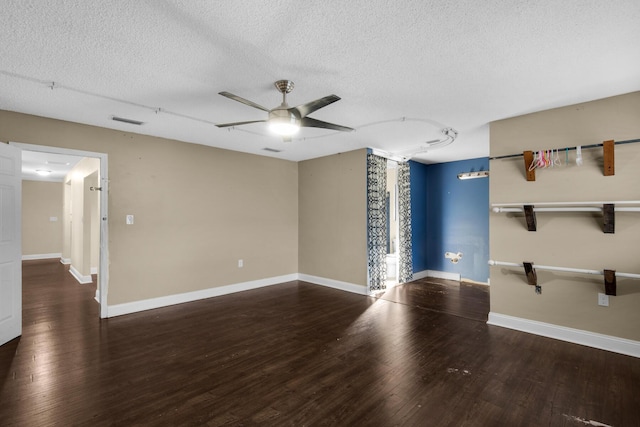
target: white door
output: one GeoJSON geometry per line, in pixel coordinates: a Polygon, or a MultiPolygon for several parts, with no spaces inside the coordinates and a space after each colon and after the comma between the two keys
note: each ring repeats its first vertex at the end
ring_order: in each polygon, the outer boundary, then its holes
{"type": "Polygon", "coordinates": [[[0,346],[22,334],[22,295],[21,230],[21,150],[0,142],[0,346]]]}

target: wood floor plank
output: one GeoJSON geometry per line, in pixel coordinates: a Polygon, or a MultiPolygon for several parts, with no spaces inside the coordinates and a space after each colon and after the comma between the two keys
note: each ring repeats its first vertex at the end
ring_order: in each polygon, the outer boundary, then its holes
{"type": "Polygon", "coordinates": [[[391,289],[375,299],[297,281],[221,297],[102,320],[98,319],[98,306],[93,297],[96,285],[79,285],[61,263],[48,261],[27,261],[23,268],[23,337],[0,347],[0,426],[86,425],[91,426],[246,426],[250,425],[277,426],[327,425],[336,426],[582,426],[591,421],[613,426],[640,426],[640,359],[487,325],[489,287],[438,280],[424,279],[391,289]]]}

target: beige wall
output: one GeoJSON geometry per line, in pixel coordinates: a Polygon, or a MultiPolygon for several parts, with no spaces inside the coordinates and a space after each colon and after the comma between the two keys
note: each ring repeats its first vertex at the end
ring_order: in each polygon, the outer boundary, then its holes
{"type": "MultiPolygon", "coordinates": [[[[537,232],[528,232],[522,216],[492,213],[490,218],[490,243],[491,259],[510,262],[532,261],[536,264],[599,270],[607,268],[629,273],[640,273],[640,262],[635,250],[640,239],[640,213],[616,213],[616,234],[602,233],[602,216],[585,213],[537,213],[537,232]]],[[[610,307],[597,306],[597,293],[604,292],[603,277],[538,271],[538,281],[542,286],[542,294],[537,296],[527,283],[523,273],[516,268],[491,267],[491,312],[497,313],[640,341],[640,281],[618,278],[618,296],[610,296],[610,307]]],[[[572,165],[537,171],[535,183],[525,181],[523,158],[491,160],[490,203],[640,200],[640,143],[615,146],[615,176],[602,176],[602,149],[583,150],[584,166],[575,166],[575,151],[569,152],[572,165]]],[[[541,112],[491,123],[491,157],[531,150],[558,148],[601,143],[610,139],[620,141],[640,138],[640,92],[541,112]]]]}
{"type": "Polygon", "coordinates": [[[77,149],[108,154],[110,187],[109,192],[109,283],[108,304],[111,305],[295,273],[298,268],[298,167],[296,163],[164,139],[4,111],[0,111],[0,140],[77,149]],[[135,214],[135,225],[125,225],[125,214],[135,214]],[[244,259],[244,268],[237,268],[238,259],[244,259]]]}
{"type": "Polygon", "coordinates": [[[93,231],[99,223],[99,200],[96,196],[96,192],[89,191],[91,186],[97,187],[99,182],[98,173],[101,161],[97,158],[82,158],[65,177],[65,181],[70,188],[69,194],[70,198],[65,200],[65,205],[69,204],[67,212],[68,216],[64,221],[69,224],[70,234],[70,255],[71,265],[83,276],[91,276],[91,267],[97,267],[97,264],[92,263],[94,254],[99,250],[99,234],[96,240],[93,231]]]}
{"type": "Polygon", "coordinates": [[[366,209],[366,150],[364,149],[301,162],[298,164],[299,178],[299,272],[305,274],[341,281],[366,287],[367,282],[366,209]]]}
{"type": "Polygon", "coordinates": [[[63,184],[58,182],[28,181],[22,181],[22,255],[62,254],[63,196],[63,184]],[[57,221],[51,221],[50,217],[56,217],[57,221]]]}
{"type": "Polygon", "coordinates": [[[62,257],[61,261],[65,264],[69,264],[71,260],[71,225],[70,221],[71,215],[71,181],[65,180],[63,187],[63,212],[61,220],[62,220],[62,257]]]}
{"type": "MultiPolygon", "coordinates": [[[[99,267],[100,259],[100,191],[96,190],[91,191],[91,187],[95,188],[100,187],[100,180],[99,169],[85,179],[85,187],[89,185],[89,206],[90,210],[89,214],[91,218],[90,235],[90,240],[91,244],[90,251],[90,266],[92,272],[97,272],[99,267]]],[[[99,167],[99,159],[96,159],[98,162],[99,167]]]]}

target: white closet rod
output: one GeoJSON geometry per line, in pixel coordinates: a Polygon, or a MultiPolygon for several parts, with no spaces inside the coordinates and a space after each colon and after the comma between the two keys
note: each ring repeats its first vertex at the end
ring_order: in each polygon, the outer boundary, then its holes
{"type": "MultiPolygon", "coordinates": [[[[534,206],[533,211],[536,212],[601,212],[603,207],[588,207],[584,206],[564,207],[541,207],[539,208],[534,206]]],[[[520,207],[503,207],[493,206],[492,211],[496,213],[511,213],[524,212],[524,208],[520,207]]],[[[614,206],[614,212],[640,212],[640,207],[622,207],[614,206]]]]}
{"type": "Polygon", "coordinates": [[[618,206],[621,205],[640,205],[640,201],[590,201],[588,202],[550,202],[528,203],[506,203],[492,204],[492,211],[496,213],[513,213],[524,212],[523,205],[530,205],[534,206],[533,211],[536,212],[601,212],[604,204],[613,204],[615,212],[640,212],[640,206],[618,206]]]}
{"type": "Polygon", "coordinates": [[[492,207],[514,207],[526,205],[543,206],[583,206],[598,205],[611,204],[620,205],[624,204],[629,205],[640,205],[640,201],[586,201],[584,202],[529,202],[507,203],[496,203],[492,204],[492,207]]]}
{"type": "MultiPolygon", "coordinates": [[[[569,272],[585,274],[598,275],[604,275],[604,271],[600,270],[594,270],[582,269],[563,267],[549,266],[533,264],[533,268],[537,270],[559,271],[564,272],[569,272]]],[[[492,266],[524,267],[522,263],[517,263],[505,262],[490,260],[489,259],[488,264],[492,266]]],[[[616,270],[615,276],[623,278],[640,279],[640,274],[625,273],[617,272],[616,270]]]]}

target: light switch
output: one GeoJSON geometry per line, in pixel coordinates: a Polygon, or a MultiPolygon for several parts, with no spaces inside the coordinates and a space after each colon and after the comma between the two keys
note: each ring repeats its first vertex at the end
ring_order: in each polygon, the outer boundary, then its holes
{"type": "Polygon", "coordinates": [[[49,218],[49,221],[51,222],[55,222],[59,219],[57,217],[53,216],[49,218]]]}
{"type": "Polygon", "coordinates": [[[127,225],[131,225],[134,224],[134,215],[126,215],[126,223],[127,225]]]}

